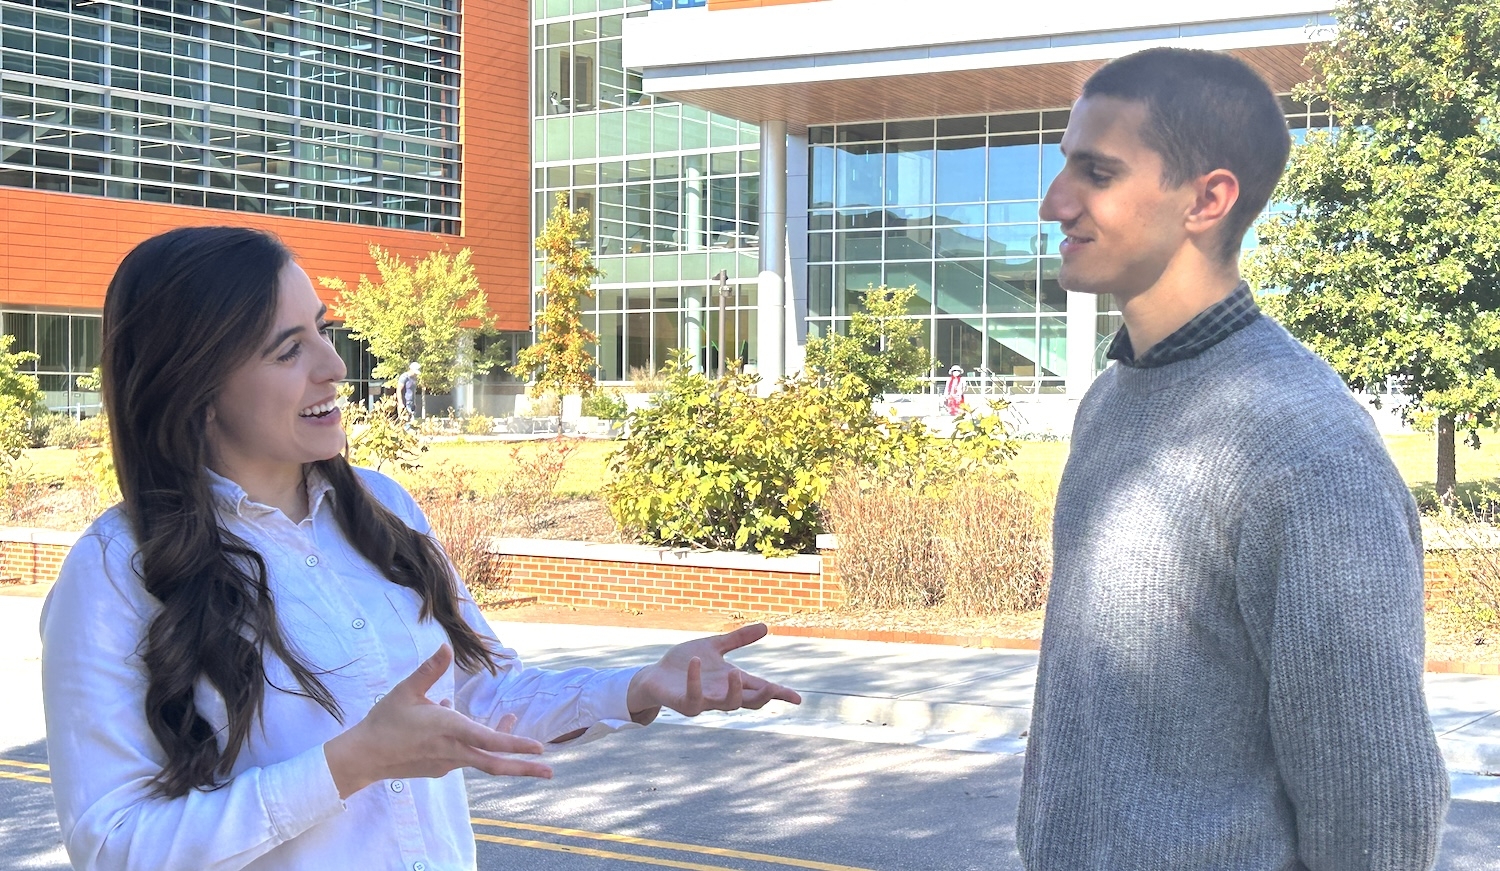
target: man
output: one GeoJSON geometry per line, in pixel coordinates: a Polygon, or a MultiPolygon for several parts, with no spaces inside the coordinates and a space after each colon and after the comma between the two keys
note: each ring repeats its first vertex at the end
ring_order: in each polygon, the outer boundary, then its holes
{"type": "Polygon", "coordinates": [[[1112,62],[1087,81],[1061,144],[1067,161],[1040,206],[1043,219],[1062,224],[1060,283],[1069,290],[1112,295],[1126,322],[1108,352],[1116,362],[1093,385],[1079,408],[1055,513],[1054,562],[1017,828],[1020,854],[1032,871],[1425,869],[1433,865],[1449,784],[1426,713],[1423,694],[1422,555],[1417,510],[1370,419],[1330,368],[1259,311],[1236,269],[1241,238],[1268,200],[1289,153],[1289,136],[1276,99],[1248,66],[1226,55],[1157,48],[1112,62]]]}
{"type": "Polygon", "coordinates": [[[408,417],[413,417],[417,414],[416,401],[418,382],[420,371],[420,364],[414,361],[410,363],[408,369],[397,378],[398,401],[408,417]]]}

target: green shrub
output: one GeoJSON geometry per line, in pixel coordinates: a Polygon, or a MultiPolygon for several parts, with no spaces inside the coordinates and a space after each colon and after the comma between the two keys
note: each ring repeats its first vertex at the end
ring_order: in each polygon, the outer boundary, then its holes
{"type": "Polygon", "coordinates": [[[622,396],[616,390],[594,390],[582,399],[581,415],[610,420],[621,420],[627,415],[627,406],[622,396]]]}
{"type": "Polygon", "coordinates": [[[72,449],[100,446],[106,437],[102,416],[80,420],[65,414],[52,413],[38,417],[32,422],[31,439],[33,446],[72,449]]]}
{"type": "Polygon", "coordinates": [[[464,435],[488,435],[493,434],[495,426],[494,418],[481,414],[471,414],[461,419],[461,430],[464,435]]]}
{"type": "MultiPolygon", "coordinates": [[[[378,469],[388,462],[399,468],[409,470],[420,466],[420,454],[426,449],[415,432],[411,430],[394,394],[388,394],[378,400],[373,410],[367,411],[357,403],[347,403],[342,410],[342,420],[346,431],[348,460],[351,464],[378,469]]],[[[347,385],[341,384],[339,388],[341,397],[348,398],[347,385]]]]}
{"type": "Polygon", "coordinates": [[[612,462],[613,478],[603,487],[606,501],[620,528],[647,542],[777,554],[810,550],[823,527],[820,504],[832,481],[845,474],[923,491],[951,486],[960,474],[979,469],[999,469],[1016,452],[998,415],[962,419],[951,437],[936,437],[919,422],[900,423],[874,415],[865,384],[854,377],[786,380],[767,396],[758,395],[758,379],[735,370],[715,382],[693,372],[680,351],[664,371],[666,385],[653,405],[630,415],[630,436],[612,462]]]}

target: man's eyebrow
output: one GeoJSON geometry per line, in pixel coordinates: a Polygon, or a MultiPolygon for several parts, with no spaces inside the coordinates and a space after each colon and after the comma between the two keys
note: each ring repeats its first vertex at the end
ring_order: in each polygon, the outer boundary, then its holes
{"type": "Polygon", "coordinates": [[[1065,151],[1065,155],[1076,161],[1089,163],[1098,168],[1117,171],[1127,168],[1127,164],[1124,160],[1095,151],[1085,149],[1076,151],[1069,155],[1065,151]]]}
{"type": "MultiPolygon", "coordinates": [[[[287,339],[305,331],[305,326],[298,325],[284,330],[276,334],[261,352],[263,356],[270,353],[283,342],[287,339]]],[[[322,321],[328,312],[326,304],[321,306],[316,317],[316,321],[322,321]]]]}

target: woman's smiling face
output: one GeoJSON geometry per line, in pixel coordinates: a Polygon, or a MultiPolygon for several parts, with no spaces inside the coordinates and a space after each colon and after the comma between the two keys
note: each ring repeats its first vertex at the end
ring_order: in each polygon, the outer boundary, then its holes
{"type": "Polygon", "coordinates": [[[299,474],[305,463],[331,458],[343,450],[345,442],[335,385],[345,376],[345,365],[326,336],[326,306],[319,300],[306,273],[290,260],[279,273],[276,311],[272,328],[254,355],[233,371],[224,383],[212,405],[207,430],[212,468],[253,493],[262,486],[299,474]]]}

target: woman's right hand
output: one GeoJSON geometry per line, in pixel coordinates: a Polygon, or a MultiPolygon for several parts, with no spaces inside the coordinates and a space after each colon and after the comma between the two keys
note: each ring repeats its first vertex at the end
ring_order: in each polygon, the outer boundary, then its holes
{"type": "Polygon", "coordinates": [[[325,755],[341,798],[347,798],[369,784],[390,778],[439,777],[459,767],[472,767],[493,775],[551,778],[553,770],[543,763],[513,758],[505,754],[542,754],[540,742],[508,734],[515,722],[515,715],[506,715],[493,730],[452,709],[446,700],[441,704],[432,702],[426,694],[448,669],[452,661],[451,647],[444,643],[437,652],[381,699],[361,722],[324,744],[325,755]]]}

